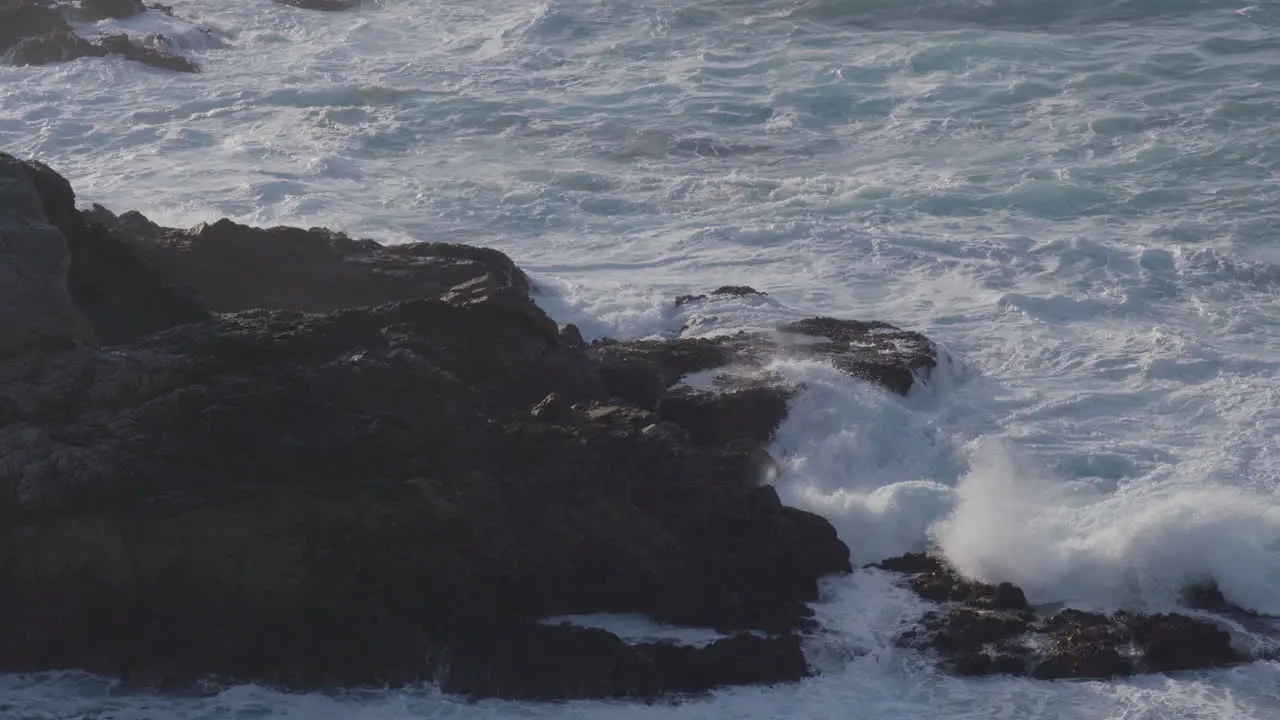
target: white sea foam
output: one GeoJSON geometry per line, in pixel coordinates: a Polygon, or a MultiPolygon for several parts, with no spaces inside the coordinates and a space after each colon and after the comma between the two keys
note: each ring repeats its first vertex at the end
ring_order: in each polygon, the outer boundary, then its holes
{"type": "Polygon", "coordinates": [[[1023,587],[1032,601],[1066,601],[1098,608],[1169,606],[1190,583],[1215,580],[1228,598],[1243,607],[1280,616],[1280,508],[1270,496],[1193,477],[1127,484],[1108,493],[1089,483],[1055,477],[1005,444],[984,443],[975,448],[972,467],[959,483],[956,511],[936,528],[940,546],[962,572],[986,580],[1009,580],[1023,587]]]}
{"type": "MultiPolygon", "coordinates": [[[[891,0],[597,1],[364,2],[356,13],[311,13],[273,3],[172,1],[177,14],[106,22],[84,29],[166,35],[205,72],[179,76],[110,57],[37,68],[0,67],[0,148],[48,161],[69,177],[83,199],[183,227],[224,216],[260,224],[325,225],[390,241],[444,239],[498,246],[533,274],[543,308],[592,337],[663,337],[764,329],[811,314],[886,320],[939,339],[951,354],[929,381],[904,398],[847,378],[823,364],[778,357],[772,369],[806,386],[774,443],[782,498],[830,517],[859,564],[935,542],[968,574],[1022,583],[1034,600],[1100,607],[1168,607],[1183,583],[1213,578],[1233,601],[1266,612],[1280,611],[1280,353],[1280,222],[1273,183],[1280,171],[1280,77],[1275,0],[1230,5],[1213,0],[891,0]],[[676,309],[671,298],[727,284],[750,284],[770,295],[711,299],[676,309]]],[[[729,690],[679,707],[578,703],[552,707],[451,701],[428,688],[391,693],[290,696],[245,686],[202,699],[113,694],[103,682],[74,676],[0,679],[0,715],[25,718],[198,718],[649,717],[825,718],[857,712],[879,718],[1280,718],[1277,664],[1124,682],[1059,684],[945,678],[891,640],[923,608],[883,574],[868,571],[830,584],[818,609],[827,629],[810,650],[825,674],[795,687],[729,690]]]]}

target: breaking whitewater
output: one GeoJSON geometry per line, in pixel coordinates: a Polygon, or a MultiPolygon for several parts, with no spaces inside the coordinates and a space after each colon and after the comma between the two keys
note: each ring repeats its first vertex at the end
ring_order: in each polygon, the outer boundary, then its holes
{"type": "MultiPolygon", "coordinates": [[[[950,358],[904,398],[815,362],[777,361],[770,369],[805,386],[772,444],[782,501],[828,517],[860,565],[931,546],[972,579],[1017,584],[1035,606],[1180,613],[1184,588],[1212,580],[1229,601],[1265,617],[1225,619],[1239,648],[1273,654],[1280,603],[1280,107],[1280,3],[1045,0],[774,1],[554,0],[538,3],[367,2],[333,13],[257,1],[173,2],[173,12],[72,23],[83,36],[123,32],[196,63],[202,72],[180,73],[108,55],[35,66],[0,65],[0,150],[45,161],[70,179],[80,198],[182,228],[223,217],[255,225],[324,226],[387,242],[444,240],[496,247],[531,274],[541,308],[591,337],[639,338],[761,330],[814,314],[887,321],[938,340],[950,358]],[[768,295],[724,296],[675,307],[672,298],[727,283],[752,285],[768,295]]],[[[891,573],[862,569],[827,583],[816,609],[822,628],[806,649],[817,676],[791,686],[734,688],[678,703],[576,702],[555,705],[457,700],[428,687],[394,691],[286,694],[250,685],[182,697],[124,690],[110,681],[76,674],[0,677],[2,718],[364,718],[882,718],[1280,718],[1280,663],[1262,660],[1224,669],[1075,682],[954,677],[897,638],[932,608],[891,573]]],[[[706,641],[706,631],[657,627],[637,617],[575,618],[632,637],[706,641]]]]}

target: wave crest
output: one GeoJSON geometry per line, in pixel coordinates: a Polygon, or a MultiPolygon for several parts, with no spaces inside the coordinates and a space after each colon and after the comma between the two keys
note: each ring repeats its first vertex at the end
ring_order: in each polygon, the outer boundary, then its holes
{"type": "Polygon", "coordinates": [[[1106,609],[1121,607],[1159,608],[1175,603],[1186,585],[1214,580],[1229,600],[1243,607],[1271,615],[1280,614],[1280,505],[1272,498],[1243,489],[1185,480],[1127,485],[1106,493],[1087,483],[1056,478],[1005,442],[983,441],[974,448],[970,470],[957,485],[955,511],[935,526],[932,533],[945,554],[963,574],[987,581],[1010,581],[1024,588],[1032,602],[1065,602],[1076,606],[1106,609]]]}

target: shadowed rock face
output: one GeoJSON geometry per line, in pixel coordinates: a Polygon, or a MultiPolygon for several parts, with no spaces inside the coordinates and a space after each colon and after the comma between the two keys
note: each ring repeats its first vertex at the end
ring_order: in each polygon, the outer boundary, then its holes
{"type": "Polygon", "coordinates": [[[282,227],[259,229],[224,220],[186,230],[159,227],[136,212],[117,217],[101,206],[84,212],[87,221],[105,226],[121,242],[131,245],[161,276],[195,290],[209,308],[222,313],[261,308],[322,312],[425,297],[442,297],[450,292],[479,293],[506,288],[526,294],[530,287],[524,273],[507,257],[491,249],[444,243],[413,243],[388,247],[369,240],[355,240],[331,230],[282,227]]]}
{"type": "Polygon", "coordinates": [[[909,630],[900,639],[900,644],[937,652],[944,668],[957,675],[1020,675],[1043,679],[1082,678],[1101,679],[1145,673],[1208,668],[1232,665],[1251,659],[1231,645],[1229,634],[1210,620],[1178,614],[1144,615],[1118,612],[1111,615],[1067,609],[1048,616],[1039,614],[1028,604],[1022,590],[1010,584],[991,585],[964,579],[942,560],[930,555],[913,553],[879,562],[880,569],[906,574],[906,585],[924,598],[941,604],[940,608],[925,615],[918,629],[909,630]]]}
{"type": "Polygon", "coordinates": [[[225,221],[185,231],[161,228],[136,213],[77,212],[69,183],[44,166],[0,156],[9,190],[0,218],[11,257],[43,272],[34,297],[17,284],[0,284],[0,307],[31,309],[44,302],[59,343],[22,335],[0,384],[0,645],[0,671],[81,668],[159,687],[180,687],[208,675],[299,688],[437,680],[451,693],[522,698],[639,697],[706,690],[725,684],[793,681],[809,673],[800,646],[823,575],[850,571],[848,550],[822,517],[784,506],[766,482],[774,466],[764,449],[796,389],[763,377],[710,392],[679,385],[687,373],[756,361],[775,349],[763,335],[668,343],[585,343],[575,328],[555,324],[531,301],[526,276],[499,252],[444,243],[386,247],[323,230],[249,228],[225,221]],[[626,644],[605,631],[540,625],[541,617],[599,611],[641,613],[668,623],[714,628],[731,636],[703,648],[626,644]]]}
{"type": "Polygon", "coordinates": [[[74,191],[66,180],[43,164],[27,162],[23,164],[32,191],[39,196],[43,211],[49,222],[62,236],[69,250],[70,262],[65,281],[71,300],[91,329],[95,342],[108,345],[122,343],[147,334],[178,325],[208,318],[209,313],[190,292],[161,279],[133,248],[92,223],[87,223],[76,207],[74,191]]]}

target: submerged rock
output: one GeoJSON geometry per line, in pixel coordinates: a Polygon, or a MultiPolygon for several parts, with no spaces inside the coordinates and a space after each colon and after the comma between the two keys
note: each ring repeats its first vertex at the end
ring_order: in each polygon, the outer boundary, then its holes
{"type": "Polygon", "coordinates": [[[1025,675],[1043,679],[1076,678],[1102,679],[1141,673],[1221,667],[1248,661],[1250,657],[1231,646],[1229,634],[1209,620],[1177,614],[1142,615],[1119,612],[1110,615],[1067,609],[1048,616],[1039,615],[1027,602],[1021,589],[1008,583],[992,585],[965,579],[940,558],[922,553],[911,553],[877,563],[881,569],[907,575],[906,585],[926,599],[943,605],[923,618],[920,628],[905,632],[899,643],[937,653],[946,669],[958,675],[1025,675]]]}

